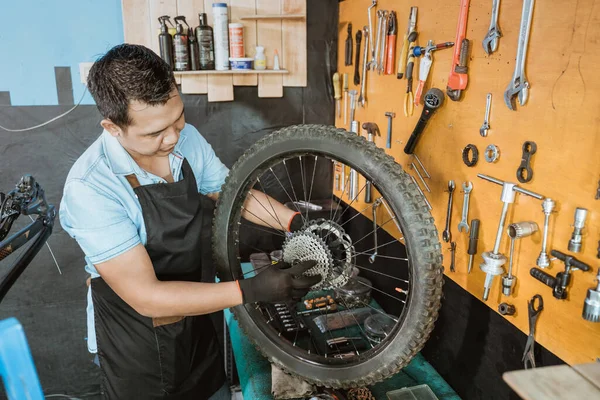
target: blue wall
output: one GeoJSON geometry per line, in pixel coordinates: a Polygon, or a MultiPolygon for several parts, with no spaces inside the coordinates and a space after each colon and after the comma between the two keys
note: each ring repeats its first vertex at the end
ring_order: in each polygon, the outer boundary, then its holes
{"type": "MultiPolygon", "coordinates": [[[[121,2],[117,0],[59,0],[55,1],[39,0],[0,0],[0,14],[3,18],[0,22],[0,91],[9,91],[12,105],[58,105],[54,66],[71,67],[74,100],[76,104],[83,94],[85,86],[80,82],[79,63],[93,61],[113,46],[123,42],[123,28],[121,2]]],[[[81,104],[95,104],[87,92],[81,104]]]]}

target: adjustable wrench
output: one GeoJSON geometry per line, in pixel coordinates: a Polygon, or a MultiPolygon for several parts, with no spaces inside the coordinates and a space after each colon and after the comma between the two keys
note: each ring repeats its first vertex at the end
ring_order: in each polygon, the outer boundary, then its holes
{"type": "Polygon", "coordinates": [[[502,34],[501,30],[498,24],[498,19],[500,0],[493,0],[491,21],[488,32],[483,40],[482,44],[485,51],[488,55],[492,53],[497,50],[498,46],[498,41],[502,34]]]}
{"type": "Polygon", "coordinates": [[[368,63],[368,69],[372,70],[374,71],[378,69],[378,64],[380,47],[381,43],[381,30],[383,23],[384,16],[386,12],[383,10],[377,10],[376,14],[377,16],[377,31],[376,42],[372,43],[372,46],[375,46],[374,49],[375,58],[368,63]]]}
{"type": "Polygon", "coordinates": [[[365,31],[370,35],[369,39],[365,44],[368,49],[368,42],[372,43],[371,44],[371,60],[368,65],[372,65],[375,61],[375,53],[373,35],[373,29],[372,20],[371,9],[375,7],[377,4],[377,0],[372,0],[372,4],[368,7],[368,13],[369,25],[368,30],[365,31]]]}
{"type": "Polygon", "coordinates": [[[534,0],[523,0],[523,6],[522,15],[517,54],[514,73],[512,79],[507,88],[504,95],[505,103],[510,110],[516,110],[516,97],[518,96],[519,102],[522,107],[528,101],[528,92],[530,85],[525,74],[525,64],[533,12],[534,4],[534,0]]]}
{"type": "Polygon", "coordinates": [[[473,186],[471,182],[466,182],[461,186],[463,187],[464,197],[463,203],[462,218],[459,224],[458,223],[458,228],[459,232],[463,232],[463,229],[468,233],[470,229],[468,222],[468,213],[469,207],[470,193],[472,190],[473,186]]]}
{"type": "Polygon", "coordinates": [[[386,56],[387,46],[388,17],[389,13],[388,11],[383,11],[384,15],[383,16],[383,20],[381,30],[381,35],[380,50],[378,56],[378,61],[377,70],[378,74],[382,74],[384,72],[386,56]]]}
{"type": "Polygon", "coordinates": [[[363,28],[363,35],[365,39],[365,42],[363,50],[363,61],[362,74],[361,89],[358,101],[362,108],[366,106],[366,84],[367,78],[366,74],[367,70],[367,62],[369,43],[370,39],[369,38],[369,29],[366,25],[363,28]]]}

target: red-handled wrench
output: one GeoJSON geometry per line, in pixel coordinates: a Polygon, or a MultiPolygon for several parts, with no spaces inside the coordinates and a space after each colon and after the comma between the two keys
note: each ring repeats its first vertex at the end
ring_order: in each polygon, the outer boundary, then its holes
{"type": "Polygon", "coordinates": [[[450,99],[457,102],[460,98],[463,90],[467,88],[468,76],[467,60],[469,49],[469,42],[466,38],[466,33],[468,13],[470,2],[470,0],[461,0],[460,7],[460,11],[458,23],[452,64],[447,86],[447,94],[450,99]]]}

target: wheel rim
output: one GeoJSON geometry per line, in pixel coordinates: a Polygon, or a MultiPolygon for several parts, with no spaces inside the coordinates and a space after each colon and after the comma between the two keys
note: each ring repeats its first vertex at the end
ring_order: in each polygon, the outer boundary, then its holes
{"type": "MultiPolygon", "coordinates": [[[[392,314],[397,320],[380,343],[369,342],[366,350],[360,350],[352,340],[351,350],[359,354],[346,358],[337,358],[334,354],[343,354],[341,349],[333,346],[332,351],[326,356],[318,351],[312,350],[310,341],[306,346],[300,346],[298,339],[299,333],[289,337],[273,326],[265,315],[263,305],[248,305],[244,306],[247,313],[263,334],[294,357],[305,362],[317,365],[346,367],[359,364],[385,350],[398,333],[405,321],[411,298],[412,278],[410,256],[410,249],[406,247],[407,256],[402,258],[378,254],[380,258],[397,259],[404,262],[398,272],[404,272],[404,277],[385,274],[387,278],[404,282],[401,287],[404,293],[378,290],[375,286],[371,288],[372,294],[389,297],[403,303],[400,312],[392,314]]],[[[289,152],[273,155],[259,164],[246,178],[237,195],[245,197],[251,186],[269,194],[269,190],[263,184],[269,174],[273,176],[276,184],[283,188],[286,198],[276,200],[298,201],[303,199],[310,202],[314,181],[314,172],[319,161],[326,159],[333,163],[339,162],[352,167],[363,177],[373,180],[373,176],[362,167],[342,157],[318,151],[289,152]],[[287,165],[294,160],[298,160],[300,166],[302,182],[302,193],[296,193],[287,165]],[[311,158],[315,158],[312,169],[306,168],[305,161],[311,158]],[[286,190],[286,184],[282,177],[289,181],[291,189],[286,190]],[[276,170],[282,168],[281,172],[276,170]]],[[[241,223],[241,211],[235,211],[229,222],[233,229],[231,236],[233,240],[229,248],[229,261],[230,271],[234,279],[240,279],[242,275],[239,245],[243,243],[240,232],[245,228],[264,232],[265,228],[258,228],[241,223]]],[[[386,194],[391,188],[380,187],[373,182],[374,201],[382,198],[381,203],[391,217],[385,218],[378,225],[377,231],[393,221],[402,232],[402,221],[397,216],[398,210],[394,210],[394,205],[386,202],[386,194]]],[[[346,222],[337,222],[347,212],[352,212],[352,205],[358,201],[350,201],[330,211],[330,220],[342,228],[353,219],[373,206],[368,204],[346,222]]],[[[354,264],[361,272],[369,270],[372,275],[381,272],[368,265],[367,256],[372,256],[373,245],[362,249],[356,249],[353,254],[354,264]]],[[[372,237],[372,232],[360,237],[351,238],[352,244],[356,245],[372,237]]],[[[349,330],[340,329],[336,332],[330,331],[324,333],[330,338],[342,336],[349,330]]],[[[356,199],[363,195],[366,187],[363,178],[356,199]]],[[[397,241],[378,242],[380,250],[397,241]]],[[[363,337],[367,336],[362,324],[357,324],[363,337]]],[[[381,316],[382,312],[372,306],[374,315],[381,316]]],[[[331,314],[327,310],[312,316],[327,315],[331,314]]],[[[312,226],[303,214],[306,228],[312,226]]],[[[278,229],[273,229],[281,233],[284,224],[280,223],[278,229]]],[[[271,209],[273,205],[263,204],[266,210],[271,209]]],[[[314,341],[315,336],[309,330],[310,340],[314,341]]],[[[346,176],[346,188],[350,182],[350,176],[346,176]]],[[[331,199],[339,199],[332,192],[331,199]]],[[[327,233],[320,239],[328,239],[327,233]]],[[[265,250],[254,247],[257,252],[265,250]]],[[[318,350],[320,346],[311,345],[318,350]]],[[[333,256],[334,261],[340,257],[333,256]]],[[[342,307],[347,304],[341,301],[342,307]]]]}

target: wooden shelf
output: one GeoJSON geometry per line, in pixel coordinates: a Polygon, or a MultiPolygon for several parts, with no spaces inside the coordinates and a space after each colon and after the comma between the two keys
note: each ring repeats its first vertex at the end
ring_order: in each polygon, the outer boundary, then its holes
{"type": "Polygon", "coordinates": [[[175,75],[214,75],[226,74],[239,75],[249,74],[270,75],[268,74],[275,75],[279,74],[281,75],[290,73],[288,72],[290,71],[283,69],[279,70],[211,70],[189,71],[174,71],[175,75]]]}
{"type": "Polygon", "coordinates": [[[303,14],[263,14],[259,15],[253,15],[243,16],[239,18],[242,20],[254,20],[277,19],[305,19],[307,15],[303,14]]]}

